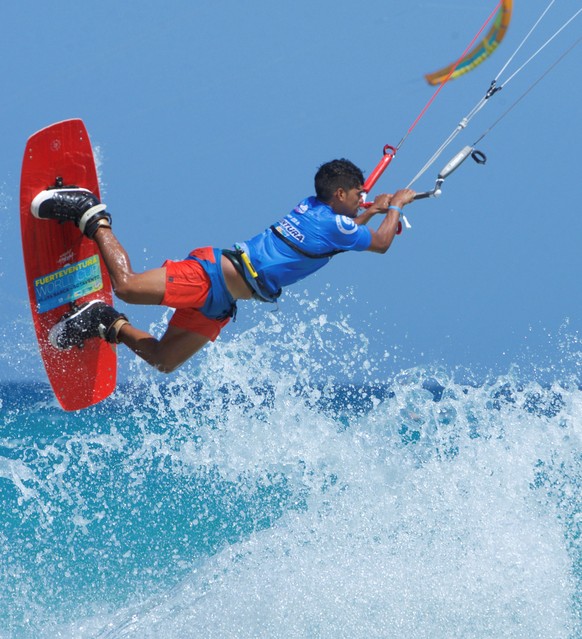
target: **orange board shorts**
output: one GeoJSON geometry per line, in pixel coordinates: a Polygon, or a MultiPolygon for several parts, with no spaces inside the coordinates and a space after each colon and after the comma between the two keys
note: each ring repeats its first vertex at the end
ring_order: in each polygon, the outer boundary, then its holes
{"type": "MultiPolygon", "coordinates": [[[[210,279],[203,267],[198,261],[190,259],[178,261],[166,260],[163,265],[166,269],[166,288],[161,304],[176,309],[168,325],[203,335],[211,341],[215,341],[224,326],[230,321],[228,317],[222,320],[209,318],[199,310],[204,305],[210,289],[210,279]]],[[[212,247],[205,247],[194,250],[189,254],[200,259],[216,263],[212,247]]]]}

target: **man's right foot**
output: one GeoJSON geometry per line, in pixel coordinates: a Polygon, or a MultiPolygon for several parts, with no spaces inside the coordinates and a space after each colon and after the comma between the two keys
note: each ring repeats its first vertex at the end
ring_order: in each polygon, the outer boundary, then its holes
{"type": "Polygon", "coordinates": [[[36,195],[31,204],[31,212],[37,219],[52,219],[62,221],[72,221],[87,236],[92,238],[101,224],[100,220],[106,220],[108,227],[111,222],[111,217],[106,211],[106,205],[101,203],[97,197],[87,189],[74,187],[44,190],[36,195]]]}
{"type": "Polygon", "coordinates": [[[81,347],[85,341],[94,337],[99,337],[111,343],[117,343],[117,335],[122,325],[128,323],[127,317],[102,301],[98,300],[93,300],[74,309],[62,317],[60,321],[50,329],[48,337],[50,344],[58,350],[68,350],[74,346],[81,347]]]}

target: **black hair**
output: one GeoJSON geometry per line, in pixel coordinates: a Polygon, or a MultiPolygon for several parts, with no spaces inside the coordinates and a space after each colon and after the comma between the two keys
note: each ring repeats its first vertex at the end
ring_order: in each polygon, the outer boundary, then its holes
{"type": "Polygon", "coordinates": [[[362,172],[357,166],[347,159],[341,159],[328,162],[320,166],[315,176],[315,190],[317,198],[323,202],[329,202],[338,188],[342,188],[348,190],[361,187],[364,182],[364,177],[362,172]]]}

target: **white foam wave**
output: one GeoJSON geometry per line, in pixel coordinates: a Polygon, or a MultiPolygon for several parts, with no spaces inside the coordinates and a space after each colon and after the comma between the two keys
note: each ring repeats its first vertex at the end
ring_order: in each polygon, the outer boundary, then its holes
{"type": "Polygon", "coordinates": [[[346,429],[297,400],[292,403],[276,394],[268,423],[254,422],[241,433],[239,421],[224,424],[211,452],[187,447],[178,454],[192,466],[213,458],[228,475],[250,468],[266,473],[274,467],[287,469],[290,477],[308,487],[305,508],[289,511],[274,527],[255,533],[198,564],[178,588],[146,604],[75,626],[72,637],[142,638],[167,637],[401,638],[572,637],[576,630],[577,579],[567,525],[570,506],[556,492],[559,485],[569,481],[572,492],[581,476],[576,451],[580,448],[582,397],[578,390],[510,387],[514,396],[508,397],[507,379],[492,387],[468,388],[447,381],[441,402],[415,382],[418,370],[396,387],[396,397],[382,402],[346,429]],[[549,396],[559,392],[563,406],[553,414],[544,403],[531,409],[531,396],[549,396]],[[417,429],[418,438],[405,440],[405,424],[417,429]]]}

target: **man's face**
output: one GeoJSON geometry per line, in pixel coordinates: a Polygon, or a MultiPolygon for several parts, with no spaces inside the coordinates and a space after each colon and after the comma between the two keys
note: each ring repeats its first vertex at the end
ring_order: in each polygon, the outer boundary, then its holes
{"type": "Polygon", "coordinates": [[[352,218],[357,217],[364,192],[361,185],[348,190],[347,191],[341,188],[336,191],[336,201],[333,207],[335,212],[352,218]]]}

